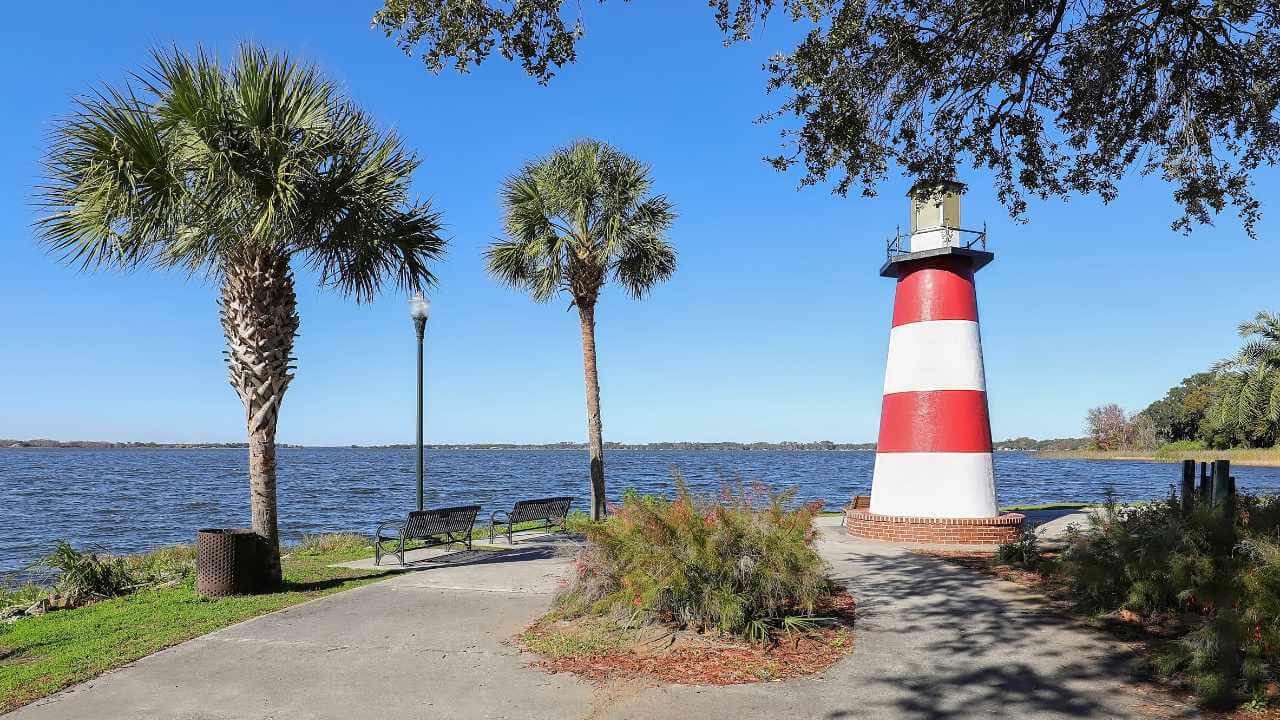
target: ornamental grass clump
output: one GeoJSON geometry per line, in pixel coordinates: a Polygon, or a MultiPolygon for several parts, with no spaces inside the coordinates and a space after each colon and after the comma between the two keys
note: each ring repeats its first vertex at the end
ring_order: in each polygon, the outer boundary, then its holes
{"type": "Polygon", "coordinates": [[[37,566],[59,573],[54,590],[73,606],[96,600],[105,599],[127,594],[140,583],[125,558],[78,550],[65,541],[59,541],[54,552],[38,561],[37,566]]]}
{"type": "Polygon", "coordinates": [[[1187,682],[1209,706],[1231,706],[1243,700],[1265,703],[1269,685],[1280,673],[1280,498],[1263,498],[1241,495],[1220,506],[1198,501],[1186,512],[1175,497],[1162,502],[1122,508],[1111,497],[1085,530],[1073,532],[1056,568],[1083,609],[1092,612],[1129,611],[1173,628],[1177,637],[1158,652],[1157,667],[1166,675],[1187,682]]]}
{"type": "Polygon", "coordinates": [[[657,622],[700,631],[714,630],[756,641],[766,641],[774,630],[807,627],[804,621],[832,599],[834,589],[825,564],[814,548],[816,533],[811,523],[821,507],[816,503],[788,509],[793,493],[774,493],[762,488],[732,484],[715,500],[695,500],[677,474],[677,497],[673,500],[627,492],[618,511],[606,520],[585,525],[587,544],[575,560],[576,577],[557,599],[557,611],[562,617],[602,616],[629,624],[657,622]]]}

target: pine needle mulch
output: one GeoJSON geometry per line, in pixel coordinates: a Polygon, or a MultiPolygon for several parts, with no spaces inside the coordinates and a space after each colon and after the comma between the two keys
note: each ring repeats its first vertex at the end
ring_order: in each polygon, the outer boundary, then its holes
{"type": "Polygon", "coordinates": [[[788,632],[780,629],[772,631],[768,643],[752,643],[717,633],[654,627],[632,630],[613,627],[602,631],[602,621],[588,617],[572,621],[538,621],[515,640],[522,650],[540,655],[531,665],[553,674],[567,671],[599,685],[623,679],[648,683],[717,686],[784,680],[818,675],[852,651],[855,602],[849,594],[841,593],[817,613],[825,621],[809,630],[788,632]]]}

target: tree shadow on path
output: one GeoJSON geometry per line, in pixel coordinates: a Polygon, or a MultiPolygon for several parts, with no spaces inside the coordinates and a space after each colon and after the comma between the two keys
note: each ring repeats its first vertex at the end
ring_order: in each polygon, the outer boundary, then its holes
{"type": "Polygon", "coordinates": [[[882,703],[880,714],[866,708],[830,711],[827,718],[891,716],[937,720],[994,713],[1011,717],[1196,717],[1195,711],[1170,700],[1150,684],[1145,662],[1124,647],[1070,618],[1025,599],[1017,586],[930,558],[909,553],[876,554],[849,547],[827,555],[858,602],[858,651],[851,660],[874,666],[857,671],[869,700],[882,703]],[[1144,706],[1140,713],[1131,710],[1136,702],[1144,706]]]}

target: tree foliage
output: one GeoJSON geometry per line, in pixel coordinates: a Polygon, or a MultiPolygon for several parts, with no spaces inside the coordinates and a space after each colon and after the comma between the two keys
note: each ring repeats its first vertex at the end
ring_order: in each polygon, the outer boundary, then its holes
{"type": "Polygon", "coordinates": [[[246,44],[228,68],[204,52],[157,51],[150,66],[122,88],[109,86],[77,100],[77,111],[57,124],[45,162],[47,180],[39,191],[39,202],[50,212],[37,223],[43,242],[66,260],[87,267],[110,266],[128,269],[143,265],[180,268],[220,275],[227,265],[255,254],[301,258],[319,273],[323,283],[360,300],[370,300],[387,279],[411,289],[434,281],[427,263],[443,255],[440,219],[427,203],[408,200],[408,182],[419,161],[393,132],[379,132],[370,119],[312,66],[246,44]]]}
{"type": "Polygon", "coordinates": [[[36,223],[39,236],[49,249],[81,267],[175,267],[217,278],[229,380],[244,405],[248,435],[251,523],[266,542],[264,579],[270,586],[280,581],[275,453],[278,412],[294,370],[293,346],[299,325],[292,268],[296,258],[316,271],[321,283],[359,301],[369,300],[388,282],[414,289],[434,281],[427,263],[442,256],[445,247],[439,217],[427,204],[409,200],[408,185],[418,161],[394,133],[384,133],[313,66],[245,44],[228,66],[203,52],[156,51],[152,65],[122,86],[109,86],[78,100],[75,112],[56,123],[46,158],[46,178],[38,200],[49,212],[36,223]]]}
{"type": "Polygon", "coordinates": [[[604,446],[600,404],[595,331],[595,307],[602,288],[611,278],[637,299],[644,297],[656,284],[669,278],[676,268],[676,252],[664,237],[676,217],[672,205],[665,196],[652,194],[652,180],[648,166],[602,142],[588,139],[573,143],[527,165],[505,181],[502,190],[505,237],[487,250],[487,268],[492,276],[513,287],[527,291],[535,301],[546,302],[564,291],[578,310],[582,335],[592,499],[591,518],[600,520],[605,514],[604,446]]]}
{"type": "MultiPolygon", "coordinates": [[[[990,0],[960,3],[943,0],[708,0],[725,43],[749,40],[772,14],[780,13],[808,29],[798,46],[767,60],[768,89],[784,98],[765,118],[784,122],[784,152],[768,159],[779,169],[801,166],[804,185],[834,179],[836,192],[872,194],[894,167],[918,181],[935,182],[954,177],[964,165],[991,171],[999,197],[1015,218],[1025,214],[1028,197],[1050,198],[1082,193],[1112,200],[1125,173],[1156,174],[1171,184],[1182,213],[1172,225],[1183,232],[1232,206],[1252,235],[1261,209],[1250,188],[1253,172],[1276,162],[1280,148],[1280,4],[1273,0],[990,0]]],[[[439,72],[450,59],[460,72],[483,61],[495,50],[545,84],[559,68],[576,60],[576,44],[585,33],[581,4],[556,0],[454,2],[450,0],[388,0],[373,19],[408,55],[420,50],[428,68],[439,72]]]]}
{"type": "Polygon", "coordinates": [[[1101,450],[1116,450],[1130,446],[1130,424],[1128,416],[1122,407],[1113,403],[1092,408],[1087,412],[1085,429],[1095,448],[1101,450]]]}
{"type": "Polygon", "coordinates": [[[602,142],[584,139],[525,166],[518,174],[505,181],[502,191],[506,239],[492,245],[487,253],[489,272],[504,283],[528,291],[536,301],[548,301],[564,290],[577,305],[594,305],[602,286],[612,277],[635,298],[643,298],[657,283],[668,279],[675,270],[676,252],[664,237],[676,217],[673,207],[664,195],[652,195],[652,179],[647,166],[602,142]]]}
{"type": "Polygon", "coordinates": [[[1139,414],[1150,419],[1156,432],[1163,440],[1171,442],[1198,440],[1199,431],[1217,384],[1217,376],[1211,372],[1201,372],[1183,379],[1180,384],[1171,388],[1162,399],[1152,403],[1139,414]]]}
{"type": "Polygon", "coordinates": [[[1239,324],[1238,331],[1245,342],[1234,355],[1217,363],[1207,371],[1189,376],[1139,413],[1127,418],[1117,405],[1108,405],[1090,410],[1086,419],[1086,427],[1095,446],[1105,449],[1120,447],[1150,448],[1163,443],[1176,443],[1176,449],[1190,449],[1197,446],[1219,449],[1242,447],[1272,447],[1280,440],[1280,316],[1263,310],[1253,320],[1239,324]]]}
{"type": "Polygon", "coordinates": [[[1246,341],[1236,355],[1217,364],[1219,382],[1215,398],[1207,413],[1204,435],[1214,446],[1232,446],[1267,447],[1276,443],[1280,426],[1280,316],[1264,311],[1258,313],[1253,321],[1241,323],[1239,333],[1246,341]]]}
{"type": "Polygon", "coordinates": [[[1156,666],[1162,673],[1189,683],[1203,702],[1228,707],[1240,701],[1264,699],[1280,665],[1280,529],[1280,498],[1257,498],[1242,494],[1223,507],[1196,500],[1188,513],[1177,498],[1121,508],[1110,492],[1105,507],[1090,515],[1087,527],[1070,529],[1067,548],[1056,561],[1047,561],[1047,568],[1064,581],[1081,609],[1094,613],[1124,610],[1150,617],[1180,619],[1163,625],[1175,629],[1179,636],[1160,650],[1156,666]]]}

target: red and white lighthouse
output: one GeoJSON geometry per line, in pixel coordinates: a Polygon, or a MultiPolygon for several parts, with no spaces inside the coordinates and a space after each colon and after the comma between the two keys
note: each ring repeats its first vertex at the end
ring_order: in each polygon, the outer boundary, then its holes
{"type": "Polygon", "coordinates": [[[893,240],[880,275],[897,279],[884,384],[881,420],[869,507],[851,508],[848,525],[851,533],[875,538],[908,542],[993,543],[1010,540],[1017,532],[1023,516],[998,514],[991,437],[974,278],[976,272],[992,261],[984,231],[962,230],[960,220],[961,183],[949,182],[939,186],[918,186],[911,191],[911,230],[906,248],[900,235],[893,240]]]}

